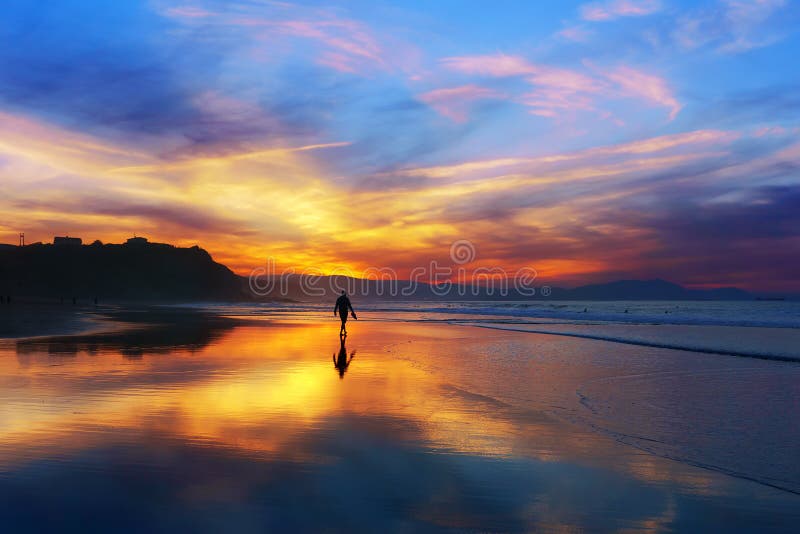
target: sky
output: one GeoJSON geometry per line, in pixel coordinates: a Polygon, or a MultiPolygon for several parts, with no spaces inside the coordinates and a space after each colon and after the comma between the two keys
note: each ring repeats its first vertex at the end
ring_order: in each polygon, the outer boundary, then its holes
{"type": "Polygon", "coordinates": [[[475,250],[469,267],[534,268],[541,281],[569,286],[627,278],[663,278],[692,287],[736,286],[762,292],[800,291],[800,71],[800,4],[786,0],[713,0],[705,2],[650,0],[552,1],[320,2],[152,0],[4,0],[0,28],[0,243],[51,241],[56,234],[120,243],[134,234],[183,246],[198,244],[235,271],[245,275],[272,258],[277,268],[357,274],[370,267],[395,269],[402,278],[433,261],[449,264],[451,244],[466,239],[475,250]]]}

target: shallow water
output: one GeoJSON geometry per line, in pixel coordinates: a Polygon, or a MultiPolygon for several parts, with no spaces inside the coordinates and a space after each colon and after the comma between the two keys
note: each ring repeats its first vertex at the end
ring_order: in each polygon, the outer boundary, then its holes
{"type": "Polygon", "coordinates": [[[553,531],[574,529],[659,531],[697,529],[724,531],[791,531],[800,517],[800,497],[792,492],[800,479],[792,447],[798,435],[786,421],[798,419],[798,364],[753,360],[571,338],[446,324],[358,321],[343,348],[337,336],[338,323],[274,318],[249,326],[184,324],[136,333],[0,341],[0,522],[15,532],[39,530],[128,530],[263,531],[267,529],[553,531]]]}
{"type": "MultiPolygon", "coordinates": [[[[544,299],[520,301],[417,301],[385,300],[358,302],[358,309],[371,311],[375,316],[388,317],[405,320],[444,320],[456,317],[473,320],[481,317],[504,321],[529,321],[537,323],[578,323],[672,325],[704,325],[745,327],[800,328],[800,301],[759,301],[755,300],[735,301],[566,301],[544,299]]],[[[311,314],[329,315],[332,308],[328,301],[278,304],[199,304],[195,306],[243,315],[267,315],[284,316],[296,314],[305,318],[311,314]]]]}

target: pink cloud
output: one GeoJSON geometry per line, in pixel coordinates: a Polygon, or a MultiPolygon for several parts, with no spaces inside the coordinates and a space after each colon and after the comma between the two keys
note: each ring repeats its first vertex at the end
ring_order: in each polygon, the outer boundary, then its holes
{"type": "Polygon", "coordinates": [[[494,55],[468,56],[445,58],[442,62],[446,67],[463,73],[494,77],[514,77],[525,76],[526,81],[530,83],[534,90],[522,96],[519,102],[531,108],[530,112],[535,115],[553,118],[568,110],[593,110],[593,95],[601,92],[604,86],[604,82],[573,70],[533,64],[521,57],[496,54],[494,55]]]}
{"type": "Polygon", "coordinates": [[[331,48],[350,55],[367,59],[381,63],[381,48],[374,37],[360,24],[351,20],[337,20],[312,21],[296,20],[267,22],[267,25],[271,26],[284,33],[294,36],[317,40],[331,48]]]}
{"type": "Polygon", "coordinates": [[[557,153],[535,157],[510,157],[486,160],[472,160],[459,162],[454,164],[429,167],[405,168],[398,173],[407,176],[423,176],[442,179],[458,177],[459,179],[470,178],[474,179],[500,176],[510,174],[527,174],[535,177],[548,170],[554,170],[553,165],[573,166],[588,169],[601,165],[607,165],[622,161],[627,161],[632,163],[650,161],[656,162],[675,161],[669,158],[697,154],[708,154],[717,153],[742,135],[738,132],[718,130],[697,130],[616,144],[600,146],[571,152],[557,153]]]}
{"type": "Polygon", "coordinates": [[[524,58],[517,56],[510,56],[502,54],[488,55],[451,57],[442,59],[441,62],[446,68],[468,74],[472,74],[497,77],[511,77],[524,75],[534,73],[535,67],[529,63],[524,58]]]}
{"type": "Polygon", "coordinates": [[[787,128],[787,127],[778,125],[774,126],[764,126],[756,128],[753,134],[756,137],[779,137],[791,135],[796,135],[800,134],[800,127],[787,128]]]}
{"type": "Polygon", "coordinates": [[[654,104],[670,108],[670,120],[674,119],[683,106],[677,101],[666,81],[662,78],[627,66],[620,66],[613,70],[602,72],[603,76],[615,83],[624,94],[647,101],[654,104]]]}
{"type": "Polygon", "coordinates": [[[555,117],[560,113],[577,110],[594,110],[594,97],[604,89],[603,84],[590,77],[570,70],[547,67],[537,67],[536,73],[527,78],[534,90],[522,96],[521,102],[531,108],[531,114],[548,117],[555,117]]]}
{"type": "Polygon", "coordinates": [[[317,60],[317,63],[321,65],[326,66],[334,70],[345,73],[358,74],[358,66],[351,56],[344,54],[333,52],[323,52],[317,60]]]}
{"type": "Polygon", "coordinates": [[[319,49],[314,51],[318,63],[342,72],[361,74],[371,69],[388,67],[385,58],[387,54],[370,28],[359,21],[331,16],[328,12],[301,10],[290,5],[282,5],[276,16],[268,16],[261,10],[255,10],[240,6],[236,10],[214,13],[192,6],[184,6],[167,9],[161,14],[189,25],[201,24],[217,26],[225,30],[255,40],[274,42],[280,36],[313,41],[318,44],[319,49]]]}
{"type": "Polygon", "coordinates": [[[527,79],[534,85],[556,88],[569,92],[578,92],[595,93],[602,90],[604,84],[596,79],[584,74],[579,73],[573,70],[541,66],[536,66],[533,74],[527,79]]]}
{"type": "Polygon", "coordinates": [[[590,149],[583,152],[592,156],[596,151],[612,155],[623,154],[641,154],[658,152],[666,150],[685,147],[691,149],[703,147],[710,145],[720,145],[727,144],[742,136],[738,132],[719,130],[697,130],[675,134],[672,134],[639,140],[597,149],[590,149]]]}
{"type": "Polygon", "coordinates": [[[652,14],[660,10],[662,6],[658,0],[611,0],[604,2],[596,2],[582,5],[580,9],[581,16],[583,19],[596,22],[612,20],[621,17],[643,16],[652,14]]]}
{"type": "Polygon", "coordinates": [[[600,116],[614,121],[619,124],[619,120],[595,106],[598,100],[617,98],[621,95],[641,100],[669,108],[671,120],[675,118],[682,107],[663,78],[626,66],[621,66],[609,71],[598,68],[585,61],[590,72],[534,64],[519,56],[509,56],[502,54],[469,56],[444,58],[441,63],[447,68],[466,74],[494,77],[523,77],[532,87],[531,91],[522,95],[517,101],[530,108],[530,112],[535,115],[554,118],[566,112],[580,110],[597,112],[600,116]]]}
{"type": "Polygon", "coordinates": [[[209,17],[213,15],[213,13],[201,8],[194,6],[175,6],[177,7],[170,8],[165,11],[166,15],[173,18],[180,18],[193,19],[209,17]]]}
{"type": "Polygon", "coordinates": [[[465,85],[457,87],[440,89],[431,91],[418,96],[419,100],[425,103],[442,115],[447,117],[456,122],[462,123],[468,119],[469,109],[474,101],[488,99],[496,99],[505,98],[504,94],[494,90],[474,85],[465,85]]]}
{"type": "Polygon", "coordinates": [[[318,57],[318,63],[322,64],[343,72],[358,73],[361,67],[372,66],[385,67],[382,48],[368,30],[359,23],[351,20],[344,19],[314,20],[269,20],[261,18],[240,17],[230,20],[232,25],[258,27],[265,31],[315,41],[324,46],[318,57]]]}
{"type": "Polygon", "coordinates": [[[586,42],[593,33],[580,26],[572,26],[563,29],[556,34],[562,38],[570,41],[579,42],[586,42]]]}
{"type": "Polygon", "coordinates": [[[579,110],[589,111],[595,109],[592,98],[576,93],[564,93],[556,89],[550,88],[542,88],[523,95],[520,102],[530,108],[530,113],[539,116],[555,118],[559,116],[563,113],[579,110]]]}

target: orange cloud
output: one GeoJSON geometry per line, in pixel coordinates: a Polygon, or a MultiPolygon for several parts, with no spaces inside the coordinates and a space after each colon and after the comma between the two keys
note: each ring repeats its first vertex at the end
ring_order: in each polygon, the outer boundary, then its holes
{"type": "Polygon", "coordinates": [[[65,233],[118,242],[135,232],[148,235],[154,239],[188,245],[199,243],[217,253],[217,258],[242,268],[243,257],[250,266],[260,261],[263,235],[272,235],[271,239],[300,242],[323,221],[330,231],[338,231],[342,208],[329,200],[340,196],[316,168],[313,160],[304,155],[314,151],[345,146],[344,142],[293,147],[271,147],[254,151],[229,153],[221,156],[182,156],[178,159],[164,159],[117,146],[41,122],[5,115],[0,128],[0,151],[7,162],[0,170],[7,192],[0,205],[5,220],[16,222],[13,231],[26,231],[30,239],[49,241],[53,234],[65,233]]]}
{"type": "MultiPolygon", "coordinates": [[[[344,268],[357,275],[370,266],[391,267],[404,277],[415,267],[435,259],[446,261],[449,244],[456,239],[470,239],[478,245],[479,255],[474,266],[533,267],[543,276],[569,280],[612,269],[626,269],[641,262],[642,252],[659,246],[648,234],[637,234],[629,222],[599,223],[592,218],[627,197],[650,194],[648,178],[688,165],[718,161],[737,134],[715,130],[701,130],[563,153],[454,162],[450,165],[411,167],[379,176],[385,188],[354,188],[326,170],[323,155],[334,154],[348,142],[279,147],[279,142],[253,150],[223,150],[217,155],[184,154],[165,158],[38,121],[3,114],[0,121],[0,177],[5,191],[0,201],[0,232],[6,242],[23,230],[31,241],[49,241],[55,233],[119,242],[136,232],[153,240],[206,247],[214,257],[244,275],[273,256],[279,269],[314,267],[328,273],[344,268]]],[[[706,174],[709,180],[724,179],[724,174],[706,174]]],[[[796,148],[775,157],[795,157],[796,148]]],[[[483,94],[467,88],[465,95],[483,94]]]]}

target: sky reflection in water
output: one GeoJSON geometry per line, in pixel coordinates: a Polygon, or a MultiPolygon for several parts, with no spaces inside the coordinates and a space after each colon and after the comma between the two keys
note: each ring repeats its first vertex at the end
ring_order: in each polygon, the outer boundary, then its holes
{"type": "Polygon", "coordinates": [[[797,519],[795,496],[646,454],[541,412],[548,403],[560,402],[546,392],[575,389],[569,378],[554,371],[535,376],[515,358],[499,358],[490,348],[529,344],[536,336],[450,326],[389,323],[354,326],[343,348],[333,323],[301,322],[250,326],[188,324],[136,333],[26,340],[0,345],[0,518],[15,531],[39,528],[68,529],[262,531],[266,528],[400,529],[553,530],[572,528],[655,530],[726,525],[727,530],[783,528],[788,518],[797,519]],[[341,349],[357,353],[342,376],[335,362],[341,349]],[[471,362],[466,346],[485,345],[485,362],[471,362]],[[522,399],[520,383],[530,383],[539,400],[522,399]]]}

